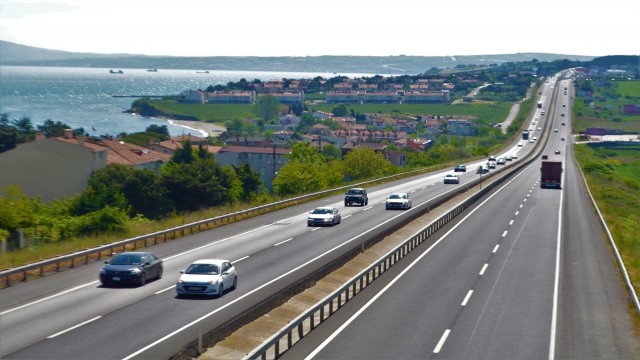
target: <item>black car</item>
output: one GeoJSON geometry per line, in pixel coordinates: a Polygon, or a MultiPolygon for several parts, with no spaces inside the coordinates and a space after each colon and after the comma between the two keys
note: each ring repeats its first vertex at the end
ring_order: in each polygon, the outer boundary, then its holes
{"type": "Polygon", "coordinates": [[[464,165],[457,165],[456,167],[455,165],[454,172],[466,172],[466,166],[464,165]]]}
{"type": "Polygon", "coordinates": [[[352,204],[359,204],[360,206],[364,206],[368,204],[368,199],[367,190],[363,188],[351,188],[345,195],[344,203],[346,207],[352,204]]]}
{"type": "Polygon", "coordinates": [[[152,253],[148,252],[126,252],[115,255],[110,261],[105,262],[106,265],[100,271],[100,281],[104,286],[108,286],[116,284],[134,284],[142,286],[146,284],[147,280],[154,279],[161,279],[163,271],[163,265],[162,260],[152,253]]]}

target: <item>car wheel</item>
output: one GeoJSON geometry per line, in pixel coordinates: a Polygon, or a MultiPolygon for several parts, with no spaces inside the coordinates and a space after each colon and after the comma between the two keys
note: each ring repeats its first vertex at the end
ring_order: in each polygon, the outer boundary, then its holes
{"type": "Polygon", "coordinates": [[[161,268],[163,267],[159,268],[156,279],[159,280],[162,278],[163,272],[163,268],[161,268]]]}
{"type": "Polygon", "coordinates": [[[231,288],[231,290],[235,290],[237,287],[237,275],[234,279],[233,284],[231,288]]]}
{"type": "Polygon", "coordinates": [[[345,201],[345,205],[344,203],[345,207],[348,207],[350,204],[346,202],[345,201]]]}
{"type": "Polygon", "coordinates": [[[218,288],[218,296],[220,297],[222,296],[224,291],[224,287],[223,283],[221,283],[218,288]]]}
{"type": "Polygon", "coordinates": [[[146,283],[146,273],[143,272],[140,276],[138,282],[139,286],[144,286],[146,283]]]}

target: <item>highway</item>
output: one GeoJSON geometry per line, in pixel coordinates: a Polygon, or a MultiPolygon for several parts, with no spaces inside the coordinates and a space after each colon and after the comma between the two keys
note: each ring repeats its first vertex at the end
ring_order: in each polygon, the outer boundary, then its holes
{"type": "MultiPolygon", "coordinates": [[[[563,137],[569,139],[570,125],[561,114],[570,112],[569,98],[559,91],[559,99],[553,115],[553,131],[543,154],[566,163],[562,190],[541,189],[539,183],[540,160],[533,163],[442,230],[429,246],[425,246],[384,275],[286,353],[284,359],[421,358],[458,359],[640,359],[639,343],[628,310],[628,300],[617,269],[587,198],[576,166],[563,137]]],[[[562,88],[568,82],[560,81],[562,88]]]]}
{"type": "MultiPolygon", "coordinates": [[[[216,328],[253,308],[266,299],[311,274],[355,247],[363,234],[375,233],[381,224],[423,209],[432,198],[475,179],[478,175],[473,170],[462,175],[460,185],[443,185],[445,170],[369,188],[369,205],[364,207],[343,207],[342,196],[330,197],[228,225],[149,248],[164,260],[164,277],[139,288],[104,288],[96,281],[101,263],[94,263],[1,290],[0,319],[0,357],[10,359],[86,359],[167,358],[197,338],[198,332],[216,328]],[[180,272],[194,260],[212,257],[233,260],[239,275],[238,289],[218,298],[176,298],[174,286],[180,272]],[[328,228],[310,228],[306,226],[306,214],[316,206],[335,205],[343,215],[342,224],[328,228]],[[411,194],[414,208],[408,212],[385,211],[383,201],[391,192],[406,192],[411,194]]],[[[507,209],[515,199],[525,200],[528,187],[536,201],[556,210],[559,191],[552,191],[536,195],[534,175],[520,176],[513,182],[522,194],[506,195],[502,203],[482,212],[490,213],[498,224],[477,225],[466,233],[483,234],[481,240],[457,249],[468,254],[462,259],[442,257],[441,266],[449,265],[453,259],[463,265],[460,269],[439,268],[438,273],[442,278],[456,275],[459,291],[469,291],[478,280],[458,280],[476,272],[491,258],[492,265],[487,268],[487,275],[494,273],[507,254],[505,249],[512,245],[514,251],[528,242],[495,236],[495,229],[508,229],[508,220],[496,216],[507,209]],[[491,240],[505,242],[495,254],[485,249],[491,240]]],[[[544,220],[544,231],[552,231],[551,225],[558,223],[558,212],[523,210],[523,214],[533,212],[532,219],[522,223],[518,220],[509,231],[529,233],[544,220]]],[[[529,271],[536,271],[530,282],[547,284],[546,275],[537,274],[539,268],[551,268],[546,257],[544,265],[521,264],[523,271],[518,270],[517,262],[509,263],[509,271],[500,277],[516,280],[529,271]]],[[[456,313],[444,308],[459,294],[439,299],[423,296],[423,301],[433,301],[442,306],[442,329],[430,327],[435,334],[454,325],[453,320],[444,315],[456,313]]],[[[524,143],[522,147],[517,147],[518,140],[505,154],[517,153],[520,159],[533,147],[534,143],[524,143]]],[[[477,299],[492,288],[484,284],[472,298],[477,299]]],[[[549,326],[541,312],[535,330],[549,326]]],[[[542,303],[534,305],[535,309],[546,308],[547,296],[541,293],[542,303]]],[[[560,316],[573,308],[560,302],[560,316]]],[[[575,340],[562,345],[575,352],[575,340]]],[[[468,170],[475,169],[482,162],[467,163],[468,170]]],[[[463,341],[453,334],[447,344],[463,341]]],[[[441,292],[450,288],[444,281],[440,281],[441,292]]],[[[452,257],[457,251],[437,249],[452,257]]],[[[545,120],[541,117],[537,126],[543,126],[545,120]]],[[[580,330],[572,329],[578,337],[580,330]]]]}
{"type": "MultiPolygon", "coordinates": [[[[90,354],[92,359],[165,358],[176,353],[198,337],[198,332],[216,328],[259,304],[266,299],[309,275],[360,244],[359,239],[364,234],[375,232],[381,224],[425,208],[430,199],[464,184],[479,176],[472,172],[462,175],[460,185],[444,185],[441,180],[448,170],[369,188],[369,207],[344,207],[341,194],[228,225],[149,248],[164,260],[164,277],[139,288],[103,288],[97,280],[101,263],[95,263],[69,270],[41,279],[2,289],[0,356],[11,359],[81,359],[90,354]],[[212,257],[232,260],[238,271],[238,289],[219,298],[207,299],[176,299],[174,286],[180,272],[194,260],[212,257]],[[343,217],[342,223],[334,227],[312,228],[306,226],[307,213],[315,206],[333,205],[339,208],[343,217]],[[388,194],[401,191],[411,193],[414,209],[402,212],[384,210],[384,200],[388,194]]],[[[472,169],[480,162],[467,164],[472,169]]]]}

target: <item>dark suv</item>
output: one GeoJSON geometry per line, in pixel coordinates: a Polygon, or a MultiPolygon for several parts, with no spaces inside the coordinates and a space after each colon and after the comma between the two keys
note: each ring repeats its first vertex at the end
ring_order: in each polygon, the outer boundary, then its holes
{"type": "Polygon", "coordinates": [[[368,199],[367,190],[363,188],[352,188],[347,192],[344,200],[345,206],[349,206],[352,204],[359,204],[360,206],[364,206],[368,204],[368,199]]]}

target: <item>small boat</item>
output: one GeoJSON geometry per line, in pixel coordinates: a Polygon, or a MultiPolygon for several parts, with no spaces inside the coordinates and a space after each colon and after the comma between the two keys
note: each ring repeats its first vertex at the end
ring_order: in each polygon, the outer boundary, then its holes
{"type": "Polygon", "coordinates": [[[196,71],[196,73],[200,73],[207,74],[210,72],[207,70],[203,71],[196,71]]]}
{"type": "Polygon", "coordinates": [[[145,71],[150,72],[158,72],[158,69],[154,68],[152,69],[148,69],[145,71]]]}
{"type": "Polygon", "coordinates": [[[109,72],[112,74],[123,74],[125,73],[121,70],[110,70],[109,72]]]}

